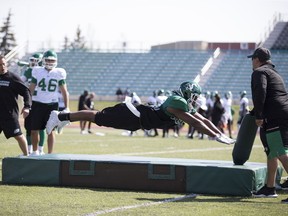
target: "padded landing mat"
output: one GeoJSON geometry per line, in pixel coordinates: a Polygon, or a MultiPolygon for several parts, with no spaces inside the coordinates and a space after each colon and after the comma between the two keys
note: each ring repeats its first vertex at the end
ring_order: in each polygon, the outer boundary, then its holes
{"type": "MultiPolygon", "coordinates": [[[[3,159],[2,164],[2,180],[4,184],[36,185],[90,187],[130,190],[151,191],[169,192],[192,193],[223,195],[251,196],[251,191],[257,190],[264,185],[266,177],[266,164],[262,163],[254,163],[248,162],[244,165],[234,165],[232,161],[200,160],[169,158],[141,157],[128,156],[61,154],[48,154],[43,156],[29,157],[8,157],[3,159]]],[[[277,177],[279,183],[282,174],[282,170],[279,166],[277,177]]]]}

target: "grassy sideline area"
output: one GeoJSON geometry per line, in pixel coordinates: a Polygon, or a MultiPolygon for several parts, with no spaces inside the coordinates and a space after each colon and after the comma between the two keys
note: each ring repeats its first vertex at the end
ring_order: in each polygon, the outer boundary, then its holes
{"type": "MultiPolygon", "coordinates": [[[[28,215],[54,216],[63,215],[138,215],[177,215],[218,216],[229,215],[233,216],[272,215],[285,215],[288,210],[288,205],[280,203],[280,200],[288,197],[288,192],[278,191],[278,198],[258,198],[203,195],[199,194],[193,198],[185,197],[185,194],[132,191],[124,191],[108,189],[71,187],[53,187],[35,186],[3,185],[2,180],[2,158],[20,155],[20,150],[14,139],[7,140],[1,133],[0,138],[0,163],[1,167],[0,180],[0,215],[28,215]]],[[[137,135],[130,137],[121,135],[124,131],[99,127],[93,124],[92,129],[94,134],[81,135],[78,121],[65,128],[62,135],[56,135],[56,142],[53,153],[80,154],[104,154],[153,157],[217,160],[224,160],[231,161],[233,146],[228,146],[209,140],[187,139],[185,126],[178,138],[171,137],[165,138],[159,137],[144,137],[142,131],[138,131],[137,135]],[[96,132],[106,135],[97,137],[96,132]],[[213,147],[213,151],[208,150],[213,147]]],[[[257,135],[249,161],[266,163],[266,158],[259,137],[257,135]]],[[[110,102],[96,102],[95,107],[99,109],[116,103],[110,102]]],[[[71,101],[71,110],[76,111],[77,101],[71,101]]],[[[288,176],[284,171],[283,176],[288,176]]]]}

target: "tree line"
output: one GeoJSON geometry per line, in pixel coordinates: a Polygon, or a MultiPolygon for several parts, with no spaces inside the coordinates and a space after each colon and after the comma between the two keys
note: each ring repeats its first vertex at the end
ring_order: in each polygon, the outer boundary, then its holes
{"type": "MultiPolygon", "coordinates": [[[[16,39],[15,35],[13,31],[11,19],[13,14],[11,12],[11,8],[8,13],[8,15],[4,20],[3,24],[0,28],[0,54],[6,55],[18,45],[16,39]]],[[[64,38],[63,48],[62,46],[63,51],[82,50],[87,50],[85,37],[83,35],[82,37],[82,32],[80,28],[80,26],[78,26],[76,30],[76,34],[75,38],[71,41],[70,40],[66,35],[64,38]]],[[[18,58],[16,54],[14,58],[18,58]]]]}

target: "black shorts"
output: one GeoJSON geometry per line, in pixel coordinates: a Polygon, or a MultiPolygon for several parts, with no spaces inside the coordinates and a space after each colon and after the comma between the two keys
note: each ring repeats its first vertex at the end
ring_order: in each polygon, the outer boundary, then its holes
{"type": "Polygon", "coordinates": [[[60,112],[66,109],[66,107],[59,107],[58,110],[60,112]]]}
{"type": "Polygon", "coordinates": [[[43,130],[46,128],[46,124],[50,116],[50,113],[54,110],[58,110],[58,103],[45,104],[33,101],[32,103],[32,107],[29,115],[31,115],[31,130],[43,130]]]}
{"type": "Polygon", "coordinates": [[[18,118],[15,117],[4,121],[0,121],[0,134],[3,131],[6,138],[9,139],[10,137],[14,137],[17,136],[22,135],[22,133],[21,128],[19,123],[18,118]]]}
{"type": "Polygon", "coordinates": [[[134,115],[127,107],[125,103],[121,103],[114,106],[115,107],[110,107],[106,108],[101,111],[96,113],[95,118],[95,123],[100,126],[112,127],[116,129],[122,129],[131,131],[135,131],[141,129],[140,118],[134,115]]]}
{"type": "Polygon", "coordinates": [[[149,130],[153,128],[159,128],[161,129],[174,127],[176,125],[175,120],[171,119],[171,117],[164,113],[161,109],[157,107],[155,108],[143,105],[139,105],[137,108],[137,109],[141,114],[141,118],[140,116],[141,122],[141,124],[143,128],[149,130]]]}
{"type": "Polygon", "coordinates": [[[31,112],[24,120],[24,127],[26,131],[26,133],[29,137],[31,134],[31,123],[32,119],[31,116],[31,112]]]}
{"type": "Polygon", "coordinates": [[[140,113],[140,118],[134,115],[128,108],[125,103],[121,103],[114,106],[115,107],[110,107],[106,108],[101,111],[96,113],[95,118],[95,123],[100,126],[113,127],[113,128],[134,131],[141,129],[146,129],[148,130],[154,128],[160,128],[169,127],[175,125],[175,121],[165,114],[161,110],[146,106],[142,105],[137,106],[136,108],[140,113]]]}

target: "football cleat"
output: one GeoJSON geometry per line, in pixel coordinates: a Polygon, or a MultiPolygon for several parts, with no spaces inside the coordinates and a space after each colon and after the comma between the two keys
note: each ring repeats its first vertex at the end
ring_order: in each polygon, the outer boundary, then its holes
{"type": "Polygon", "coordinates": [[[38,151],[33,151],[29,156],[33,157],[34,156],[39,156],[39,151],[37,150],[38,151]]]}
{"type": "Polygon", "coordinates": [[[50,114],[50,116],[47,122],[46,127],[46,132],[48,135],[52,133],[51,132],[55,129],[54,128],[58,126],[58,130],[60,128],[60,129],[64,127],[65,125],[63,127],[63,124],[61,125],[62,127],[60,127],[60,126],[61,121],[58,118],[58,116],[59,112],[55,110],[53,110],[50,114]]]}

